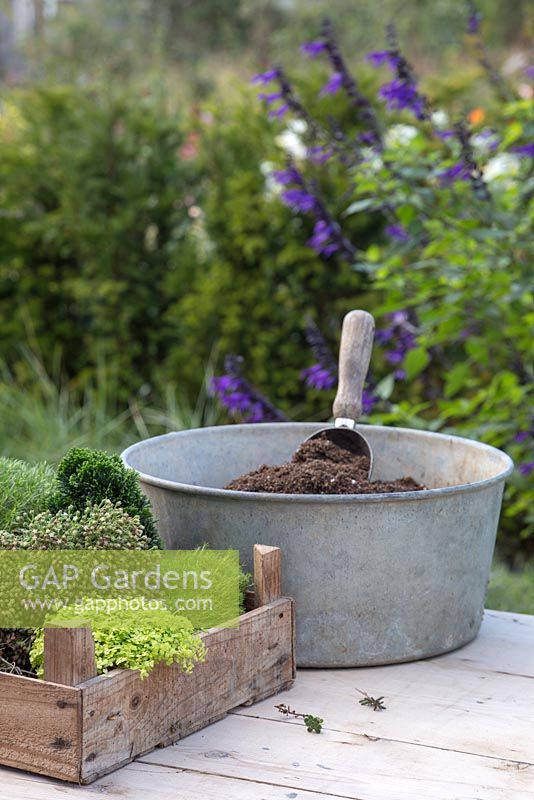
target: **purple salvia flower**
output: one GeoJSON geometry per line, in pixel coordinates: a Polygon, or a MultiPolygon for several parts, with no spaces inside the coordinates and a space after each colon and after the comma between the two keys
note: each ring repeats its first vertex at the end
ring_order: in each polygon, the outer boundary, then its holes
{"type": "Polygon", "coordinates": [[[374,108],[368,99],[361,91],[357,82],[349,70],[338,46],[331,20],[327,18],[323,21],[321,32],[327,54],[335,75],[340,75],[341,79],[339,87],[344,89],[359,119],[365,124],[373,138],[373,144],[382,150],[382,136],[380,124],[374,108]]]}
{"type": "Polygon", "coordinates": [[[337,367],[332,353],[317,324],[309,317],[306,322],[305,331],[306,340],[316,359],[316,363],[310,367],[302,371],[301,376],[308,386],[321,390],[326,390],[331,388],[337,384],[337,367]]]}
{"type": "Polygon", "coordinates": [[[329,257],[340,250],[340,244],[336,242],[332,242],[332,243],[324,245],[321,249],[319,254],[324,256],[325,258],[329,257]]]}
{"type": "Polygon", "coordinates": [[[436,130],[435,132],[438,137],[443,140],[447,140],[454,137],[456,135],[455,134],[454,130],[450,129],[445,129],[443,130],[436,130]]]}
{"type": "Polygon", "coordinates": [[[268,105],[276,99],[280,101],[280,106],[269,111],[269,117],[274,118],[280,118],[289,111],[293,112],[296,117],[305,121],[312,136],[318,138],[321,132],[319,127],[314,119],[308,113],[306,109],[302,104],[294,91],[293,87],[282,68],[278,66],[256,76],[250,82],[264,86],[273,82],[278,83],[278,91],[270,93],[260,93],[260,98],[266,100],[268,105]]]}
{"type": "Polygon", "coordinates": [[[316,207],[316,201],[314,197],[306,191],[302,189],[289,189],[281,193],[281,198],[284,203],[294,209],[294,210],[306,213],[307,212],[314,211],[316,207]]]}
{"type": "Polygon", "coordinates": [[[390,324],[385,328],[377,330],[375,336],[377,342],[383,345],[387,345],[390,348],[384,354],[386,359],[389,363],[397,368],[394,373],[396,378],[400,380],[405,378],[404,371],[399,367],[403,362],[407,352],[417,347],[416,330],[415,326],[410,322],[408,312],[401,309],[386,315],[390,324]]]}
{"type": "Polygon", "coordinates": [[[220,398],[229,411],[240,413],[246,413],[249,409],[251,402],[249,395],[243,392],[235,392],[227,394],[220,398]]]}
{"type": "Polygon", "coordinates": [[[397,57],[394,51],[386,50],[376,51],[368,53],[365,58],[373,67],[377,68],[385,64],[395,69],[397,65],[397,57]]]}
{"type": "Polygon", "coordinates": [[[214,394],[224,394],[229,393],[238,389],[241,382],[236,378],[229,375],[223,375],[221,376],[214,376],[211,380],[211,388],[214,394]]]}
{"type": "Polygon", "coordinates": [[[319,364],[315,364],[310,367],[304,369],[301,373],[301,377],[305,382],[308,387],[322,391],[328,390],[334,387],[337,382],[337,378],[319,364]]]}
{"type": "Polygon", "coordinates": [[[367,132],[363,132],[358,135],[358,140],[361,144],[371,146],[375,143],[375,138],[373,133],[367,132]]]}
{"type": "Polygon", "coordinates": [[[381,329],[377,329],[375,332],[375,341],[379,344],[385,344],[390,341],[393,337],[394,333],[392,327],[381,329]]]}
{"type": "Polygon", "coordinates": [[[388,362],[393,365],[397,365],[402,363],[404,359],[405,355],[405,351],[403,347],[399,347],[385,353],[385,357],[388,362]]]}
{"type": "Polygon", "coordinates": [[[396,78],[380,87],[379,96],[386,101],[387,110],[402,110],[407,109],[413,112],[418,119],[424,119],[424,104],[417,90],[415,84],[396,78]]]}
{"type": "Polygon", "coordinates": [[[312,239],[308,242],[313,248],[320,246],[328,241],[333,233],[333,227],[324,220],[318,220],[314,227],[314,233],[312,239]]]}
{"type": "Polygon", "coordinates": [[[212,378],[210,387],[212,392],[231,414],[244,416],[246,422],[284,421],[288,418],[279,410],[244,377],[242,371],[243,358],[229,354],[224,362],[225,374],[221,376],[216,376],[212,378]]]}
{"type": "Polygon", "coordinates": [[[418,91],[414,71],[412,66],[401,52],[398,46],[395,28],[392,24],[387,26],[388,51],[383,51],[389,53],[388,62],[389,66],[396,72],[396,78],[382,86],[378,95],[385,100],[388,110],[398,110],[409,109],[419,120],[426,120],[430,117],[428,112],[429,104],[427,98],[418,91]]]}
{"type": "Polygon", "coordinates": [[[392,239],[402,242],[406,242],[410,240],[410,237],[405,227],[401,224],[396,223],[388,225],[385,229],[385,233],[392,239]]]}
{"type": "Polygon", "coordinates": [[[306,243],[319,254],[327,257],[340,250],[340,243],[335,240],[336,236],[336,229],[332,224],[320,218],[315,224],[313,235],[306,243]]]}
{"type": "Polygon", "coordinates": [[[279,79],[279,71],[277,68],[273,68],[263,73],[260,73],[254,76],[251,81],[252,84],[266,85],[274,81],[279,79]]]}
{"type": "Polygon", "coordinates": [[[281,200],[295,210],[305,213],[312,212],[317,220],[313,235],[308,243],[322,256],[327,258],[335,252],[339,251],[342,256],[348,260],[352,260],[355,255],[355,250],[351,243],[345,238],[339,225],[333,218],[319,195],[315,186],[311,190],[301,174],[290,160],[287,169],[278,173],[283,185],[294,184],[299,188],[286,189],[281,195],[281,200]],[[328,229],[329,237],[323,236],[328,229]]]}
{"type": "Polygon", "coordinates": [[[531,462],[525,462],[521,464],[520,464],[518,468],[520,473],[525,476],[529,476],[533,471],[534,473],[534,461],[529,461],[531,462]]]}
{"type": "Polygon", "coordinates": [[[286,104],[283,104],[278,107],[269,111],[268,116],[271,118],[280,118],[286,114],[290,107],[286,104]]]}
{"type": "Polygon", "coordinates": [[[316,164],[321,164],[325,163],[328,159],[332,157],[333,153],[326,145],[317,145],[308,148],[307,152],[307,156],[310,161],[316,164]]]}
{"type": "Polygon", "coordinates": [[[403,369],[398,369],[394,371],[394,378],[397,380],[405,380],[406,376],[406,371],[403,369]]]}
{"type": "Polygon", "coordinates": [[[468,11],[467,28],[467,32],[471,35],[475,35],[479,33],[482,20],[482,15],[475,4],[472,0],[468,0],[467,5],[468,11]]]}
{"type": "Polygon", "coordinates": [[[467,166],[463,162],[459,162],[444,170],[438,173],[438,178],[442,186],[450,185],[459,180],[465,181],[470,179],[470,172],[467,166]]]}
{"type": "Polygon", "coordinates": [[[517,443],[522,443],[526,441],[533,436],[534,436],[534,431],[521,431],[514,436],[514,441],[517,443]]]}
{"type": "Polygon", "coordinates": [[[513,152],[520,156],[534,158],[534,142],[529,143],[522,145],[516,146],[512,148],[512,152],[513,152]]]}
{"type": "Polygon", "coordinates": [[[259,99],[263,100],[267,105],[271,105],[272,103],[281,99],[283,94],[279,91],[271,93],[263,93],[263,92],[258,95],[259,99]]]}
{"type": "Polygon", "coordinates": [[[323,96],[327,94],[334,94],[338,92],[342,87],[343,83],[343,75],[339,72],[334,72],[331,76],[327,83],[324,85],[320,91],[320,95],[323,96]]]}
{"type": "Polygon", "coordinates": [[[409,316],[407,311],[403,310],[398,310],[394,312],[390,312],[387,316],[394,326],[402,326],[409,322],[409,316]]]}
{"type": "Polygon", "coordinates": [[[378,401],[379,398],[375,396],[372,392],[364,388],[362,395],[362,410],[365,415],[369,415],[378,401]]]}
{"type": "Polygon", "coordinates": [[[296,169],[289,165],[286,169],[282,170],[275,170],[272,174],[276,181],[281,185],[300,184],[301,180],[300,174],[296,169]]]}
{"type": "Polygon", "coordinates": [[[524,73],[528,78],[533,79],[534,79],[534,65],[529,65],[529,66],[525,68],[524,73]]]}
{"type": "Polygon", "coordinates": [[[326,50],[326,43],[320,40],[317,40],[312,42],[303,43],[300,47],[301,52],[309,57],[314,58],[326,50]]]}

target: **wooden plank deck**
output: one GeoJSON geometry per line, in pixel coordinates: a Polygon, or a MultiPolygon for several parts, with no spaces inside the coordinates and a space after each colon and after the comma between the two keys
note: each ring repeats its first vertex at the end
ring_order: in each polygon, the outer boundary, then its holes
{"type": "Polygon", "coordinates": [[[354,800],[534,800],[534,616],[486,611],[480,637],[459,651],[428,660],[395,666],[349,670],[300,670],[293,689],[251,707],[242,707],[224,719],[170,747],[153,752],[87,787],[78,787],[0,767],[0,800],[178,800],[313,800],[343,798],[354,800]],[[283,717],[273,707],[283,701],[300,711],[313,713],[326,719],[322,735],[308,734],[300,722],[283,717]],[[373,696],[384,695],[387,711],[375,712],[358,704],[357,687],[373,696]]]}

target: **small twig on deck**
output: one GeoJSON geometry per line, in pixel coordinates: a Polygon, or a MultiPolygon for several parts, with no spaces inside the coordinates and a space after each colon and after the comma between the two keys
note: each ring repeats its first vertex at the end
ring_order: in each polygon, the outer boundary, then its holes
{"type": "Polygon", "coordinates": [[[386,710],[386,707],[383,702],[384,699],[383,695],[377,698],[373,698],[365,692],[361,690],[356,687],[356,691],[363,695],[363,699],[358,701],[362,706],[366,706],[371,707],[373,711],[377,711],[386,710]]]}
{"type": "Polygon", "coordinates": [[[278,711],[286,716],[292,716],[296,718],[301,718],[306,726],[308,732],[314,732],[318,734],[321,732],[324,721],[323,719],[310,714],[305,714],[297,712],[289,707],[291,706],[283,704],[279,704],[275,706],[278,711]]]}

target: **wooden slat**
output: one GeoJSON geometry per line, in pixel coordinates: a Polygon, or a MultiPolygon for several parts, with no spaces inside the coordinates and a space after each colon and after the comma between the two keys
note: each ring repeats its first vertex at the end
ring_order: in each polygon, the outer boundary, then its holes
{"type": "Polygon", "coordinates": [[[471,643],[452,654],[458,659],[468,664],[474,669],[479,669],[534,677],[534,616],[505,612],[486,610],[479,636],[471,643]]]}
{"type": "Polygon", "coordinates": [[[281,596],[281,552],[280,548],[263,545],[255,543],[253,552],[255,595],[256,605],[260,607],[268,604],[281,596]]]}
{"type": "Polygon", "coordinates": [[[82,627],[65,628],[57,627],[44,628],[44,681],[74,686],[96,676],[97,672],[95,654],[95,645],[91,629],[82,627]]]}
{"type": "MultiPolygon", "coordinates": [[[[71,781],[78,781],[81,750],[81,691],[76,688],[52,684],[28,678],[0,673],[0,763],[23,769],[30,768],[36,772],[71,781]]],[[[0,791],[0,797],[8,797],[0,791]]]]}
{"type": "MultiPolygon", "coordinates": [[[[64,784],[56,785],[41,778],[0,769],[0,795],[3,800],[87,800],[170,800],[275,800],[284,800],[295,795],[300,800],[322,800],[325,795],[286,787],[270,786],[247,779],[243,780],[172,769],[134,762],[119,771],[88,786],[69,787],[64,784]]],[[[329,800],[336,800],[336,796],[328,793],[329,800]]]]}
{"type": "Polygon", "coordinates": [[[121,764],[125,764],[138,754],[179,739],[220,718],[241,703],[263,699],[291,683],[294,677],[292,637],[292,601],[282,598],[267,606],[243,615],[238,628],[215,629],[204,634],[208,655],[205,663],[197,666],[190,676],[182,674],[177,666],[159,666],[143,681],[136,672],[121,670],[96,678],[83,685],[84,742],[82,756],[82,778],[87,782],[121,764]]]}
{"type": "MultiPolygon", "coordinates": [[[[298,708],[310,709],[327,720],[329,728],[501,758],[534,761],[534,679],[505,671],[514,664],[523,670],[528,669],[528,654],[534,649],[534,629],[529,618],[487,612],[479,637],[467,646],[438,658],[384,667],[335,670],[300,670],[294,689],[279,699],[298,708]],[[384,695],[388,711],[376,713],[359,706],[356,686],[374,696],[384,695]],[[525,630],[533,636],[524,635],[525,630]]],[[[277,719],[278,714],[271,703],[262,703],[251,709],[237,709],[234,713],[277,719]]]]}
{"type": "MultiPolygon", "coordinates": [[[[108,797],[141,800],[150,796],[162,800],[213,800],[220,798],[280,800],[291,797],[307,800],[342,797],[363,800],[475,800],[531,800],[534,774],[533,757],[520,760],[516,757],[532,753],[531,732],[524,727],[534,703],[532,679],[528,676],[534,637],[534,618],[488,611],[479,639],[457,652],[419,663],[362,670],[302,671],[294,689],[279,698],[300,709],[324,714],[327,726],[320,736],[308,734],[300,723],[287,721],[271,709],[279,699],[237,713],[165,750],[159,750],[143,756],[140,761],[88,787],[69,787],[0,768],[0,800],[41,800],[108,797]],[[377,714],[358,705],[346,692],[355,676],[355,685],[373,694],[382,693],[384,674],[389,679],[388,711],[377,714]],[[475,735],[478,726],[478,743],[495,742],[495,753],[503,753],[502,746],[519,747],[510,759],[467,754],[458,751],[468,737],[475,735]],[[481,684],[492,687],[491,698],[478,704],[472,695],[477,674],[481,684]],[[442,730],[451,738],[446,748],[433,743],[442,730]],[[419,743],[394,740],[401,734],[410,735],[410,724],[419,743]],[[425,702],[410,704],[415,691],[425,702]],[[260,718],[275,713],[272,720],[260,718]]],[[[6,682],[16,680],[22,696],[35,681],[0,674],[0,749],[13,716],[4,712],[6,682]]],[[[67,687],[54,687],[65,692],[79,692],[67,687]]],[[[36,722],[26,722],[25,732],[36,722]]]]}
{"type": "MultiPolygon", "coordinates": [[[[299,669],[296,683],[292,690],[278,698],[283,702],[325,718],[332,729],[358,734],[364,734],[493,757],[520,760],[534,760],[534,679],[464,670],[442,663],[425,661],[420,663],[358,670],[308,671],[299,669]],[[375,712],[359,705],[360,696],[355,687],[375,697],[385,696],[386,712],[375,712]]],[[[271,701],[248,708],[237,709],[234,713],[269,719],[279,719],[271,701]]]]}
{"type": "Polygon", "coordinates": [[[531,797],[534,784],[534,765],[519,765],[515,762],[470,755],[457,752],[381,739],[376,740],[343,732],[325,730],[319,735],[307,733],[302,725],[231,715],[218,724],[163,750],[158,750],[141,759],[140,763],[149,763],[242,779],[246,778],[270,785],[290,787],[361,800],[472,800],[526,800],[531,797]]]}

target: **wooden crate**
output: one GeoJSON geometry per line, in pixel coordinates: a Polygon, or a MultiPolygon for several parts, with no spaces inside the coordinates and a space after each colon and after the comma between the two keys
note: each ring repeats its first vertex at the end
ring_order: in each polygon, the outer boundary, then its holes
{"type": "Polygon", "coordinates": [[[242,615],[237,628],[213,629],[201,634],[207,649],[207,661],[196,666],[191,675],[184,675],[178,667],[159,665],[142,681],[137,671],[119,669],[100,676],[86,678],[94,667],[92,635],[85,629],[47,629],[45,633],[45,681],[0,672],[0,764],[34,772],[68,781],[86,784],[132,761],[135,757],[172,743],[222,718],[233,708],[254,703],[291,686],[295,677],[294,626],[293,600],[280,597],[280,549],[256,545],[254,551],[255,608],[242,615]]]}

